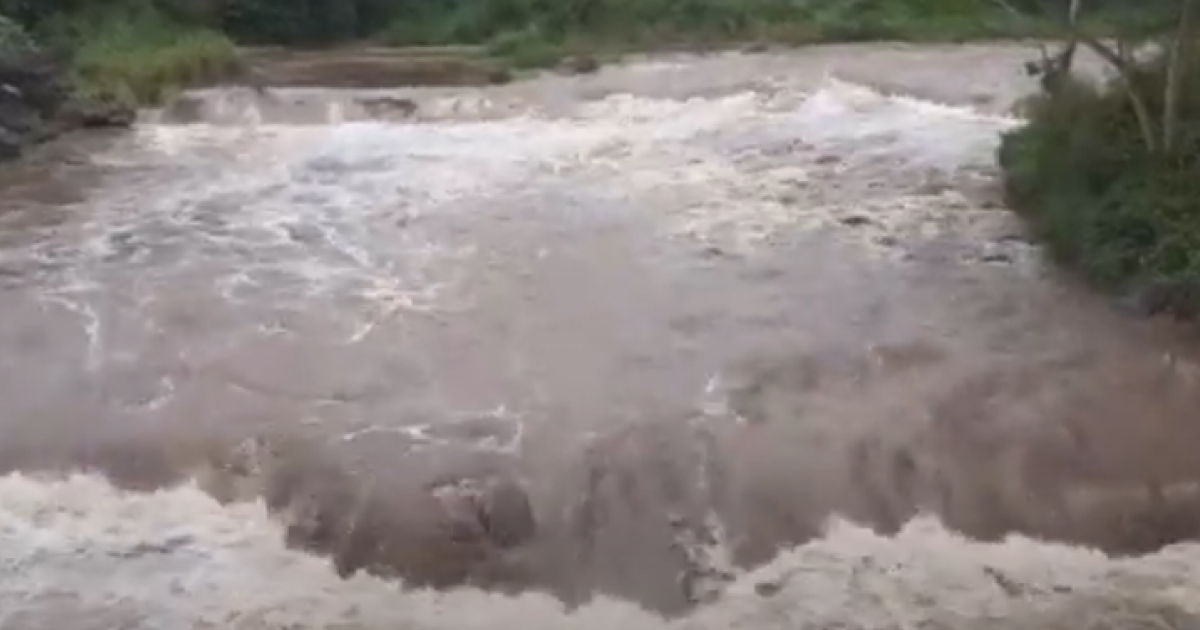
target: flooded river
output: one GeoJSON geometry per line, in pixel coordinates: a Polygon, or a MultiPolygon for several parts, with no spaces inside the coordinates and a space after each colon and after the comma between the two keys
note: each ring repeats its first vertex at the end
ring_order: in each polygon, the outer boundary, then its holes
{"type": "Polygon", "coordinates": [[[198,92],[121,136],[84,139],[9,170],[0,222],[0,465],[12,473],[0,479],[0,628],[7,629],[612,629],[1200,628],[1200,547],[1184,542],[1200,529],[1198,380],[1190,337],[1165,322],[1130,319],[1056,275],[1000,200],[994,153],[1014,99],[1032,89],[1020,66],[1030,50],[997,45],[947,48],[834,47],[782,54],[643,59],[587,77],[548,77],[482,90],[198,92]]]}

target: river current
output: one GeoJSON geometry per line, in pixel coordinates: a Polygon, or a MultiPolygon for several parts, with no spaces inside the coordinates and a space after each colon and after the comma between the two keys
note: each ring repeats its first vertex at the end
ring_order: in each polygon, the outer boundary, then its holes
{"type": "Polygon", "coordinates": [[[0,492],[0,629],[615,629],[1200,628],[1200,547],[1186,541],[1200,529],[1194,341],[1168,322],[1131,319],[1057,275],[1001,200],[994,153],[1014,100],[1032,88],[1020,65],[1035,52],[1014,45],[947,47],[837,46],[784,54],[657,57],[606,68],[592,77],[543,77],[489,89],[373,91],[208,89],[145,117],[131,132],[53,147],[5,173],[0,242],[0,492]],[[449,536],[432,486],[491,475],[518,483],[530,501],[537,529],[519,544],[485,553],[449,536]],[[248,444],[260,445],[246,471],[228,464],[248,444]],[[369,530],[350,544],[325,529],[369,530]],[[338,577],[347,554],[365,571],[338,577]]]}

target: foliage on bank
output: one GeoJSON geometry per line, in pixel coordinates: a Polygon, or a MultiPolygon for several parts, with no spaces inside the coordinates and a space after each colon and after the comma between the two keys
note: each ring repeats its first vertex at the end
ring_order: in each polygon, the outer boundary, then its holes
{"type": "Polygon", "coordinates": [[[1192,35],[1181,38],[1156,38],[1166,50],[1139,62],[1123,51],[1117,58],[1123,70],[1114,78],[1103,83],[1066,77],[1032,104],[1028,124],[1004,136],[999,154],[1010,204],[1027,218],[1057,260],[1100,287],[1125,292],[1143,313],[1166,311],[1188,318],[1200,312],[1200,50],[1174,47],[1175,42],[1191,43],[1192,35]]]}
{"type": "Polygon", "coordinates": [[[20,20],[43,46],[52,50],[66,63],[79,90],[92,98],[130,103],[155,103],[181,87],[226,76],[237,67],[235,44],[224,34],[200,21],[190,22],[184,19],[185,13],[173,11],[170,6],[187,0],[173,0],[169,2],[84,0],[0,0],[0,13],[20,20]]]}
{"type": "MultiPolygon", "coordinates": [[[[178,87],[223,76],[236,67],[236,45],[324,46],[367,40],[377,44],[402,46],[462,44],[482,45],[490,54],[513,67],[547,66],[567,55],[618,53],[631,50],[711,47],[750,42],[796,44],[833,41],[892,40],[947,41],[993,37],[1040,36],[1049,33],[1044,22],[1015,19],[1014,9],[1064,5],[1070,0],[0,0],[0,14],[12,17],[72,59],[79,83],[89,90],[141,102],[156,101],[178,87]]],[[[1133,0],[1093,0],[1113,6],[1134,6],[1133,0]]]]}
{"type": "Polygon", "coordinates": [[[130,102],[145,103],[159,102],[181,87],[221,79],[237,70],[236,48],[230,39],[216,30],[184,24],[155,9],[85,10],[46,25],[50,41],[65,42],[74,57],[73,68],[77,82],[84,89],[130,102]]]}
{"type": "Polygon", "coordinates": [[[1035,34],[1028,24],[1013,20],[1006,6],[1044,3],[1044,0],[707,0],[0,0],[0,14],[8,14],[73,58],[78,80],[86,89],[143,102],[157,100],[179,86],[222,76],[235,67],[237,45],[323,46],[368,39],[385,45],[482,44],[492,55],[515,67],[546,66],[568,54],[618,52],[636,49],[698,48],[742,42],[800,43],[886,39],[917,40],[953,40],[1035,34]]]}
{"type": "Polygon", "coordinates": [[[33,40],[19,24],[0,14],[0,60],[24,54],[35,48],[33,40]]]}

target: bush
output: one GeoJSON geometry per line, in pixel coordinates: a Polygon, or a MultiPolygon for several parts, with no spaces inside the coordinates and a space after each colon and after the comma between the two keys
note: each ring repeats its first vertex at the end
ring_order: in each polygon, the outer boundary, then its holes
{"type": "Polygon", "coordinates": [[[390,26],[382,36],[389,43],[409,45],[462,43],[485,44],[498,40],[533,39],[527,34],[536,32],[538,41],[550,46],[578,46],[580,42],[610,48],[681,46],[698,47],[756,40],[799,42],[876,39],[949,39],[1016,33],[1016,25],[1011,16],[980,0],[885,0],[839,3],[810,0],[446,0],[438,2],[410,2],[397,4],[390,26]]]}
{"type": "Polygon", "coordinates": [[[487,46],[487,50],[490,55],[505,60],[512,68],[533,68],[550,66],[564,57],[563,47],[547,38],[535,29],[527,29],[522,31],[514,31],[502,34],[492,39],[487,46]]]}
{"type": "Polygon", "coordinates": [[[51,40],[62,43],[71,51],[74,76],[81,90],[102,97],[153,105],[180,88],[222,77],[235,70],[237,65],[236,49],[231,41],[218,31],[196,26],[185,26],[152,7],[144,5],[129,5],[83,11],[49,20],[42,28],[51,40]]]}
{"type": "MultiPolygon", "coordinates": [[[[999,157],[1011,206],[1024,215],[1058,261],[1081,272],[1084,278],[1104,288],[1125,290],[1150,286],[1170,288],[1173,310],[1195,311],[1200,305],[1200,234],[1200,152],[1200,58],[1184,65],[1185,89],[1180,102],[1182,126],[1175,151],[1150,151],[1145,141],[1122,79],[1096,85],[1072,80],[1052,96],[1043,96],[1030,107],[1028,124],[1007,134],[1002,140],[999,157]]],[[[1162,112],[1165,69],[1161,58],[1140,65],[1132,80],[1152,113],[1162,112]]]]}
{"type": "Polygon", "coordinates": [[[20,25],[0,14],[0,58],[8,58],[25,54],[36,49],[36,45],[26,32],[20,25]]]}
{"type": "MultiPolygon", "coordinates": [[[[53,50],[75,56],[79,78],[88,89],[153,102],[177,87],[217,76],[234,63],[234,42],[250,45],[324,46],[370,38],[389,45],[479,45],[515,67],[551,65],[565,53],[619,53],[631,50],[675,48],[698,49],[753,42],[801,43],[877,39],[950,40],[1029,33],[1029,26],[988,0],[281,0],[0,0],[0,11],[26,27],[53,50]]],[[[1046,0],[1007,0],[1022,8],[1047,5],[1046,0]]],[[[1105,5],[1132,6],[1132,0],[1097,0],[1105,5]]],[[[1050,0],[1054,11],[1062,10],[1068,0],[1050,0]]]]}

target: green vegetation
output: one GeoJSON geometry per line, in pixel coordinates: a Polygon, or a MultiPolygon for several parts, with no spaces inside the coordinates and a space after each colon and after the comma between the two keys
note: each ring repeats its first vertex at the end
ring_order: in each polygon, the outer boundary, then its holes
{"type": "Polygon", "coordinates": [[[22,27],[11,20],[0,15],[0,58],[7,58],[17,56],[27,52],[35,48],[35,44],[22,27]]]}
{"type": "Polygon", "coordinates": [[[359,41],[396,46],[464,44],[480,46],[511,68],[548,66],[568,55],[596,57],[636,50],[674,48],[698,49],[750,42],[793,44],[833,41],[884,39],[952,41],[978,38],[1044,34],[1044,30],[1015,19],[1009,5],[1038,4],[1048,0],[0,0],[0,14],[10,16],[72,59],[78,84],[89,92],[141,102],[153,102],[181,86],[217,78],[236,69],[236,45],[327,46],[359,41]]]}
{"type": "Polygon", "coordinates": [[[125,13],[112,12],[96,16],[93,20],[69,19],[65,22],[67,41],[76,42],[72,47],[75,60],[73,67],[78,84],[85,89],[120,99],[143,103],[157,102],[181,86],[194,84],[226,76],[236,68],[236,51],[232,42],[222,34],[214,30],[184,27],[154,11],[132,11],[125,13]]]}
{"type": "Polygon", "coordinates": [[[1113,46],[1088,38],[1081,42],[1119,71],[1116,78],[1103,83],[1084,81],[1060,66],[1030,109],[1028,124],[1004,137],[1000,153],[1010,204],[1027,218],[1059,261],[1101,288],[1132,292],[1143,312],[1169,311],[1187,317],[1200,311],[1200,159],[1200,51],[1193,46],[1199,1],[1183,0],[1173,6],[1169,18],[1129,31],[1113,46]],[[1137,44],[1156,43],[1162,51],[1137,60],[1132,52],[1137,44]]]}
{"type": "Polygon", "coordinates": [[[951,39],[1013,33],[1012,24],[1001,11],[977,0],[891,0],[887,2],[808,2],[788,0],[499,0],[484,1],[448,0],[433,11],[415,3],[403,18],[395,20],[381,36],[390,42],[437,44],[455,42],[491,44],[525,42],[513,49],[538,46],[582,46],[612,49],[659,47],[710,47],[750,41],[776,41],[788,43],[864,39],[951,39]]]}
{"type": "Polygon", "coordinates": [[[156,4],[148,2],[55,2],[44,0],[0,0],[0,12],[23,19],[28,29],[46,46],[69,59],[73,79],[84,96],[129,103],[155,103],[180,87],[222,77],[236,68],[236,49],[232,41],[219,31],[196,23],[189,24],[156,4]],[[53,10],[56,4],[65,5],[61,11],[53,10]]]}
{"type": "Polygon", "coordinates": [[[610,54],[649,49],[707,49],[754,42],[794,45],[833,41],[894,40],[942,41],[1037,35],[1045,34],[1029,28],[1031,23],[1019,20],[1001,4],[983,0],[648,0],[444,0],[440,2],[412,2],[404,4],[386,28],[375,36],[384,43],[405,45],[465,43],[482,45],[518,66],[546,65],[567,55],[610,54]]]}

